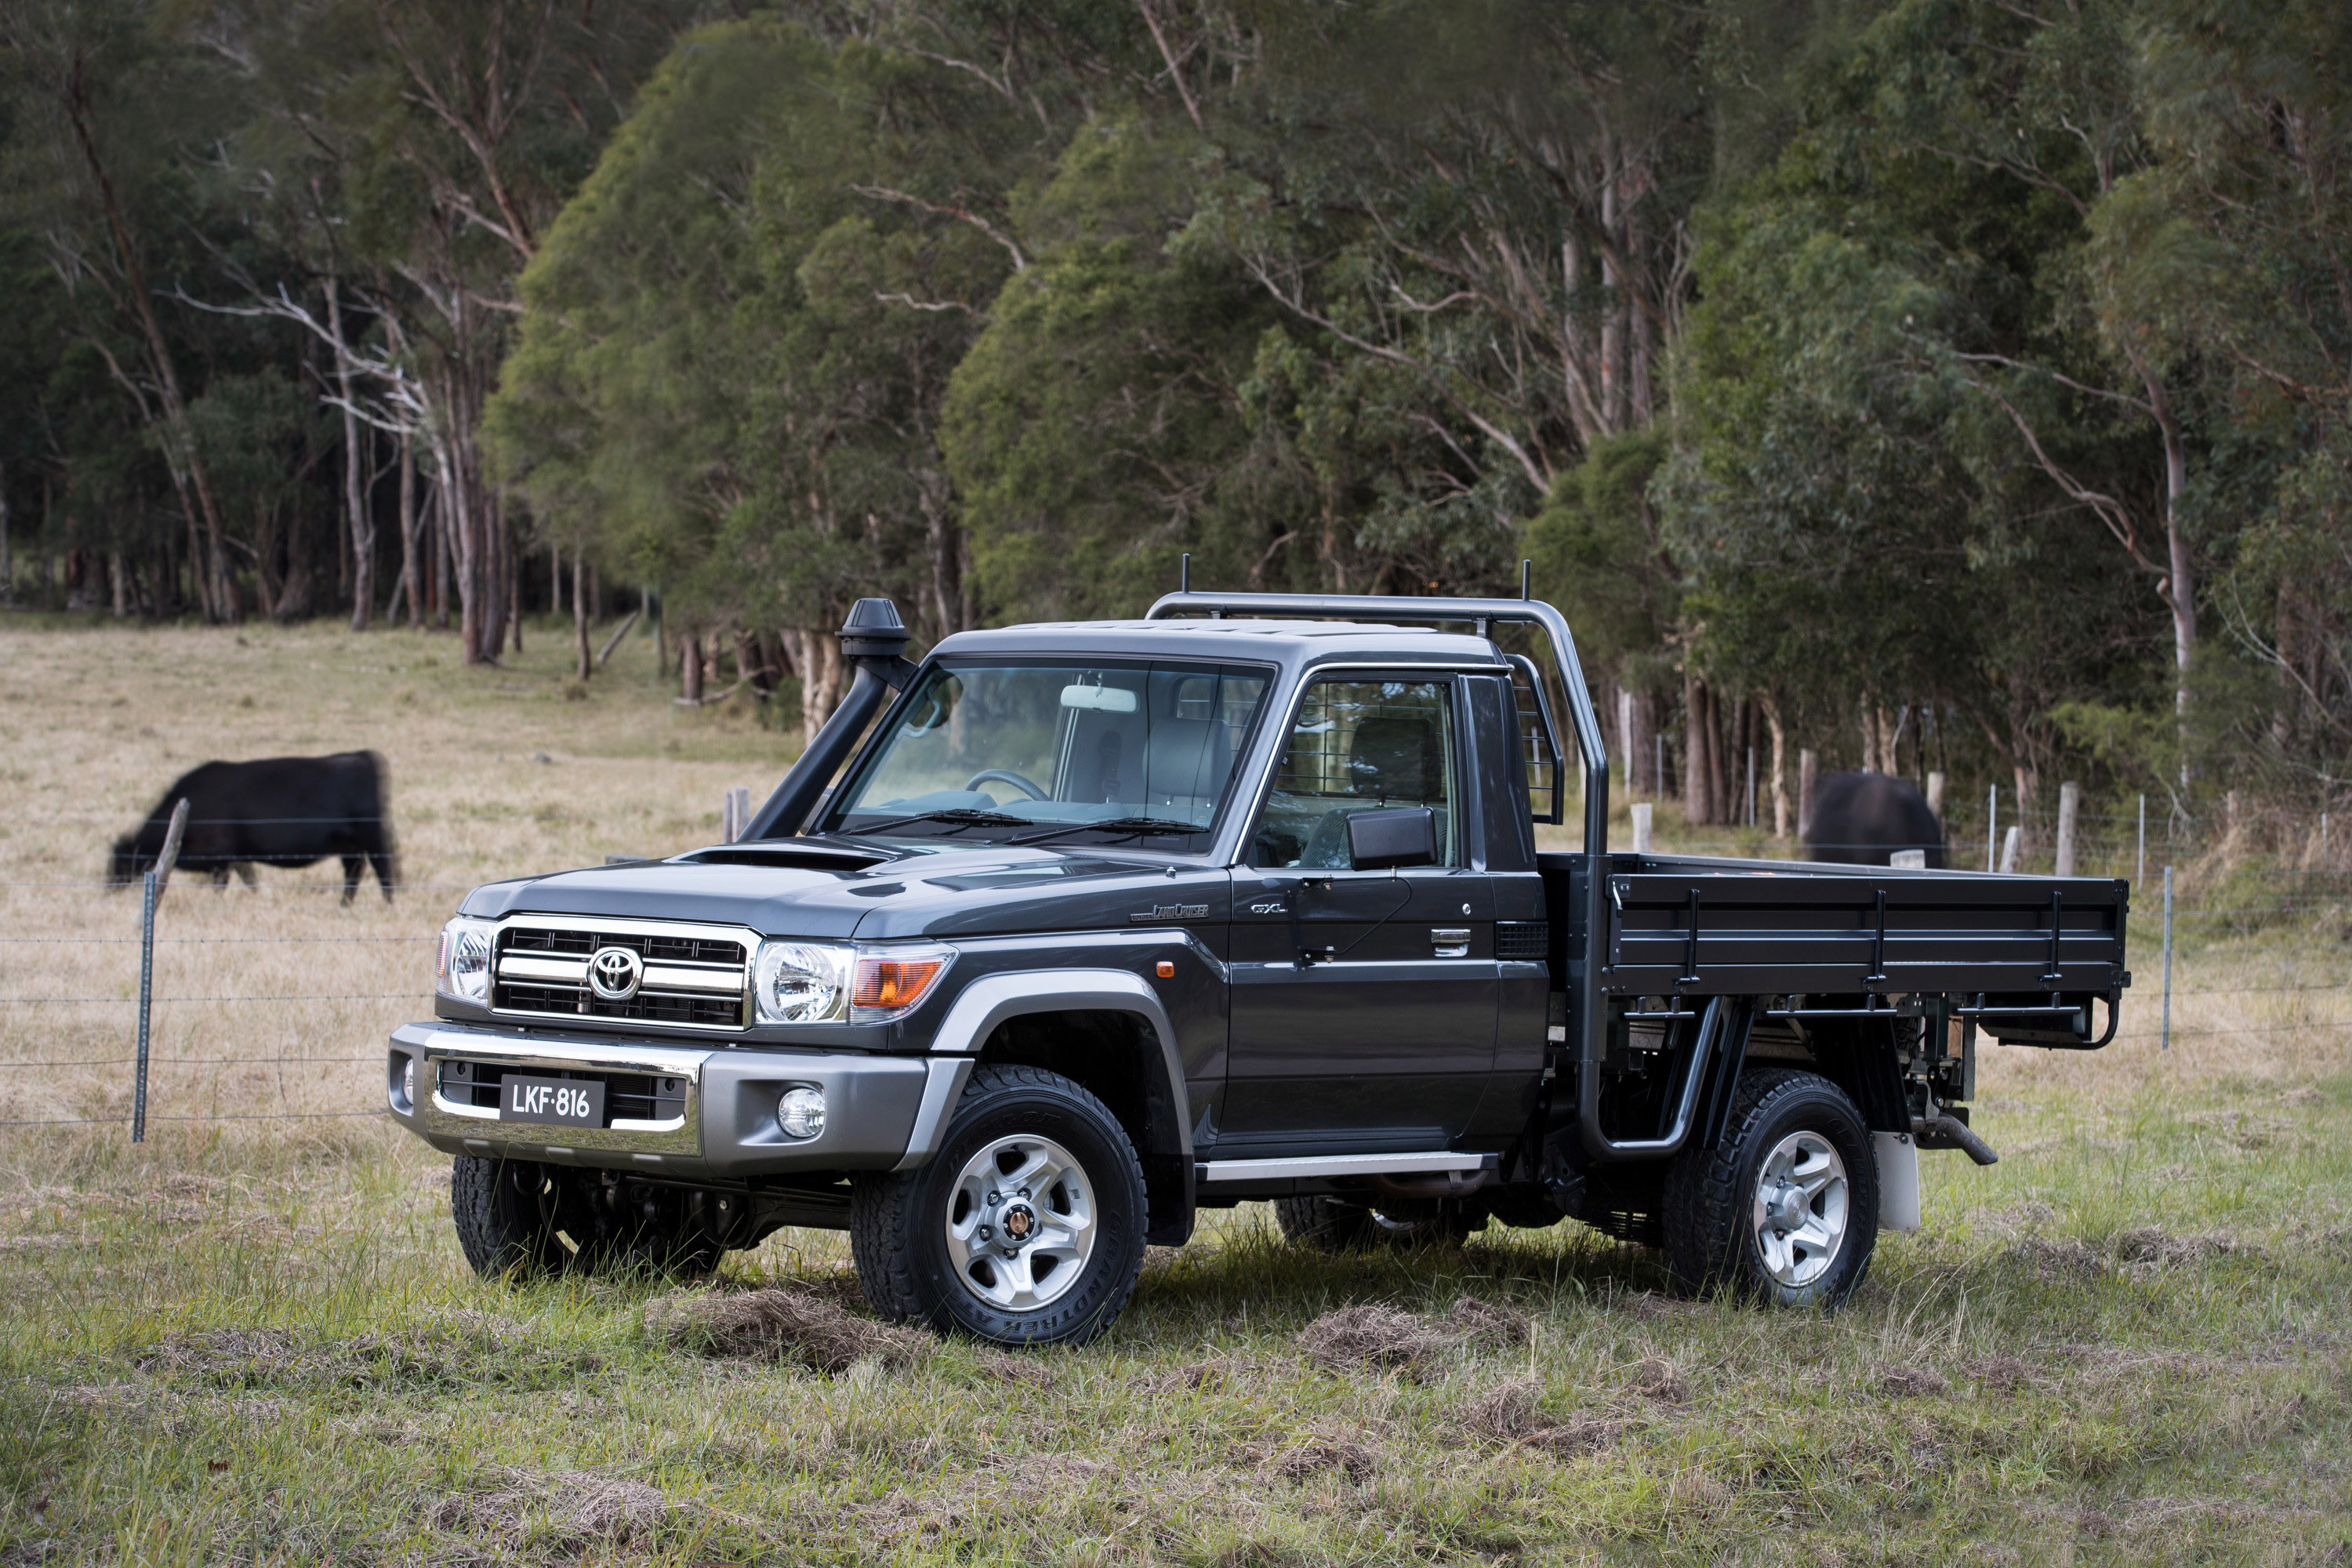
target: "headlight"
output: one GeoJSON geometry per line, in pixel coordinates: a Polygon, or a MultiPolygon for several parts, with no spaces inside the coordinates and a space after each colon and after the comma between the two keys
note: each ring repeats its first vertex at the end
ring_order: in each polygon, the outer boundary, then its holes
{"type": "Polygon", "coordinates": [[[858,1022],[878,1022],[900,1016],[916,1007],[944,974],[955,956],[955,950],[944,947],[890,947],[858,951],[852,1000],[852,1018],[858,1022]]]}
{"type": "Polygon", "coordinates": [[[495,928],[494,922],[461,917],[447,921],[440,934],[436,976],[436,992],[452,999],[487,1006],[488,1003],[495,928]]]}
{"type": "Polygon", "coordinates": [[[849,948],[820,943],[775,941],[761,943],[754,963],[754,988],[757,1020],[761,1025],[799,1024],[846,1020],[854,953],[849,948]]]}
{"type": "Polygon", "coordinates": [[[780,1095],[777,1112],[779,1128],[788,1136],[797,1140],[813,1139],[824,1131],[825,1121],[825,1098],[822,1090],[812,1087],[801,1086],[786,1089],[780,1095]]]}
{"type": "Polygon", "coordinates": [[[787,940],[763,942],[754,960],[753,984],[758,1024],[782,1025],[850,1021],[863,1023],[888,1021],[913,1010],[934,988],[956,956],[953,948],[932,945],[856,947],[787,940]]]}

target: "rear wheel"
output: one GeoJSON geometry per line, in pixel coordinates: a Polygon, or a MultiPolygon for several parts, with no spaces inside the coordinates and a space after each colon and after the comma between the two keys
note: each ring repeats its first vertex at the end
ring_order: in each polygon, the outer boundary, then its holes
{"type": "Polygon", "coordinates": [[[1818,1074],[1775,1068],[1748,1073],[1740,1078],[1723,1139],[1714,1151],[1687,1150],[1670,1165],[1664,1192],[1665,1248],[1678,1283],[1692,1290],[1721,1289],[1785,1306],[1836,1307],[1862,1281],[1875,1244],[1879,1190],[1872,1139],[1849,1097],[1818,1074]]]}
{"type": "Polygon", "coordinates": [[[1436,1200],[1382,1208],[1352,1204],[1334,1196],[1318,1194],[1275,1199],[1276,1219],[1286,1241],[1331,1253],[1366,1250],[1376,1247],[1457,1246],[1476,1227],[1458,1201],[1436,1200]]]}
{"type": "Polygon", "coordinates": [[[972,1074],[934,1158],[915,1171],[864,1173],[856,1180],[852,1205],[852,1251],[867,1299],[881,1315],[1013,1345],[1086,1342],[1105,1331],[1125,1305],[1140,1269],[1149,1212],[1140,1165],[1124,1129],[1094,1094],[1066,1078],[1032,1067],[982,1067],[972,1074]]]}

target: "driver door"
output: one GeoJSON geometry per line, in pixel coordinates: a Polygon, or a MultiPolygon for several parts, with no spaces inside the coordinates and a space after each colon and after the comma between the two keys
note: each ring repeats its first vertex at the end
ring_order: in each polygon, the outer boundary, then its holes
{"type": "Polygon", "coordinates": [[[1234,872],[1228,1093],[1216,1148],[1223,1157],[1444,1149],[1465,1131],[1492,1071],[1499,993],[1489,879],[1465,863],[1461,782],[1465,756],[1458,684],[1448,675],[1349,675],[1315,681],[1305,691],[1261,807],[1246,865],[1234,872]],[[1356,871],[1349,860],[1345,818],[1358,811],[1425,805],[1437,818],[1439,865],[1394,870],[1356,871]]]}

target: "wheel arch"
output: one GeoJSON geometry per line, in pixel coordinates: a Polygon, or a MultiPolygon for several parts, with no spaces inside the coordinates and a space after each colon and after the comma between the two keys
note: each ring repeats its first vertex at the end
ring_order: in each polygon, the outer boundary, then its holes
{"type": "Polygon", "coordinates": [[[1044,971],[983,976],[959,996],[931,1043],[930,1073],[906,1155],[894,1169],[909,1171],[935,1155],[953,1109],[974,1067],[982,1061],[1038,1067],[1069,1078],[1100,1098],[1133,1140],[1144,1173],[1151,1218],[1147,1239],[1157,1245],[1180,1245],[1191,1233],[1193,1217],[1192,1121],[1174,1026],[1154,989],[1137,974],[1118,969],[1044,971]]]}

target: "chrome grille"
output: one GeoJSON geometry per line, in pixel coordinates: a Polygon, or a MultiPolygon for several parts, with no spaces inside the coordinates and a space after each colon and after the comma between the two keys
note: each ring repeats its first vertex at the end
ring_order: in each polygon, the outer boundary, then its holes
{"type": "Polygon", "coordinates": [[[518,916],[499,928],[495,949],[490,1005],[494,1013],[570,1018],[589,1017],[705,1028],[740,1029],[748,1023],[747,973],[753,939],[747,933],[722,927],[583,917],[518,916]],[[643,973],[635,994],[623,1001],[598,995],[587,981],[592,955],[608,947],[628,949],[640,960],[643,973]]]}

